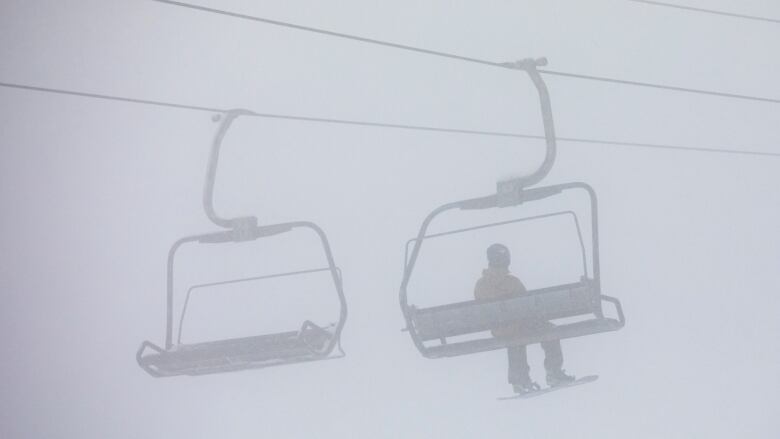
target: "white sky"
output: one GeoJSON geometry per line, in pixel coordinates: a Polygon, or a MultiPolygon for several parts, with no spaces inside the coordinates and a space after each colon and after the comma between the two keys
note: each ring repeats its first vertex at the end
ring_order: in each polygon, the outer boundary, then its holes
{"type": "MultiPolygon", "coordinates": [[[[163,341],[165,261],[168,246],[180,236],[213,230],[200,209],[201,187],[214,124],[206,113],[0,89],[0,201],[5,208],[0,225],[0,356],[6,360],[0,375],[0,436],[12,438],[259,437],[600,437],[604,438],[777,437],[779,413],[780,253],[779,159],[560,143],[559,159],[546,182],[586,181],[595,187],[600,199],[603,293],[621,298],[629,322],[621,332],[563,341],[567,370],[578,375],[600,374],[599,382],[528,401],[498,403],[495,398],[509,393],[503,351],[436,361],[422,359],[404,332],[397,298],[405,243],[428,212],[441,203],[490,193],[498,177],[532,170],[543,153],[539,142],[240,119],[226,141],[216,198],[225,215],[253,213],[264,223],[308,218],[325,228],[344,274],[350,313],[343,339],[348,356],[339,360],[196,378],[151,379],[133,361],[141,340],[163,341]]],[[[243,107],[259,111],[520,132],[541,132],[529,82],[512,73],[205,14],[146,1],[3,1],[0,5],[0,81],[226,108],[243,107]]],[[[780,25],[684,12],[616,0],[489,2],[259,2],[228,0],[200,4],[495,61],[547,56],[551,69],[780,98],[780,25]]],[[[548,77],[559,135],[780,152],[779,106],[548,77]]],[[[292,244],[279,252],[239,261],[230,248],[188,258],[190,274],[217,277],[232,268],[300,260],[315,249],[292,244]]],[[[451,281],[429,297],[445,300],[467,295],[482,266],[456,265],[475,254],[465,242],[459,253],[432,254],[430,278],[451,281]],[[458,267],[457,276],[435,271],[436,260],[458,267]]],[[[684,4],[780,18],[780,3],[755,1],[691,1],[684,4]]],[[[291,317],[314,302],[301,295],[258,305],[291,317]]],[[[553,277],[555,267],[514,266],[523,279],[553,277]]],[[[513,245],[518,256],[525,248],[545,248],[548,237],[539,236],[513,245]]],[[[529,348],[534,377],[543,382],[540,348],[529,348]]],[[[229,325],[234,318],[226,308],[212,323],[229,325]]]]}

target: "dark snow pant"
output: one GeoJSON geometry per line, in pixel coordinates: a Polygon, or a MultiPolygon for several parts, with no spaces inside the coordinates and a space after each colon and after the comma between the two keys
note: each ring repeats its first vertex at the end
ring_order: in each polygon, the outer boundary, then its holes
{"type": "MultiPolygon", "coordinates": [[[[527,361],[526,345],[507,347],[508,359],[508,380],[510,384],[516,384],[521,383],[527,380],[529,376],[530,368],[527,361]]],[[[560,340],[540,343],[545,353],[544,367],[548,373],[558,371],[562,368],[563,362],[563,355],[560,340]]]]}

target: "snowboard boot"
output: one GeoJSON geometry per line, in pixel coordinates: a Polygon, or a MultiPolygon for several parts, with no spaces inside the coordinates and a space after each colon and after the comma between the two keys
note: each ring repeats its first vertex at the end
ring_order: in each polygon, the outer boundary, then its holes
{"type": "Polygon", "coordinates": [[[546,381],[549,387],[555,387],[572,383],[576,380],[575,376],[571,375],[567,375],[563,369],[559,369],[554,371],[548,371],[546,377],[546,381]]]}
{"type": "Polygon", "coordinates": [[[538,384],[531,380],[530,377],[525,377],[524,379],[518,382],[512,384],[514,392],[518,394],[523,394],[532,392],[540,390],[542,388],[538,384]]]}

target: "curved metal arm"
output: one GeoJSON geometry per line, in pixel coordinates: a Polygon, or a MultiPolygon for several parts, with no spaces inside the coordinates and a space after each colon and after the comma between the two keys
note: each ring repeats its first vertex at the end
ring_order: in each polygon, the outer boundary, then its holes
{"type": "Polygon", "coordinates": [[[537,170],[526,176],[516,178],[509,180],[519,189],[534,185],[544,179],[551,169],[555,161],[557,149],[556,137],[551,102],[549,92],[544,81],[537,69],[538,66],[543,66],[547,65],[547,58],[540,58],[538,59],[525,59],[510,63],[504,63],[505,66],[516,69],[525,71],[530,78],[538,92],[544,129],[546,148],[546,152],[544,160],[537,170]]]}
{"type": "Polygon", "coordinates": [[[213,141],[207,169],[206,178],[204,187],[203,200],[204,209],[207,216],[212,222],[218,226],[231,229],[242,228],[249,228],[257,226],[257,218],[252,216],[229,219],[222,217],[216,213],[213,202],[216,174],[218,166],[220,149],[225,135],[235,119],[242,115],[248,115],[255,114],[248,110],[237,109],[227,111],[224,115],[219,115],[215,116],[215,121],[222,120],[213,141]]]}

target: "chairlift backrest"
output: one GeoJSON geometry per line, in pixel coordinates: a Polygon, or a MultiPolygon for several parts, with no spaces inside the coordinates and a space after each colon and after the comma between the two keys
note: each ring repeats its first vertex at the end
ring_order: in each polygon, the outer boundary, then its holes
{"type": "Polygon", "coordinates": [[[581,282],[535,290],[523,295],[489,300],[475,300],[444,305],[412,311],[414,315],[414,327],[420,339],[426,341],[497,329],[502,327],[540,321],[545,321],[601,312],[601,303],[598,292],[592,281],[586,279],[581,282]]]}
{"type": "MultiPolygon", "coordinates": [[[[459,234],[464,233],[468,233],[484,229],[527,222],[544,220],[549,218],[563,216],[570,217],[575,227],[580,253],[580,259],[582,266],[582,277],[588,277],[588,270],[586,248],[579,219],[575,212],[570,210],[562,211],[530,216],[503,221],[456,229],[427,235],[423,238],[429,240],[459,234]]],[[[412,245],[416,243],[418,238],[411,238],[405,243],[404,260],[404,269],[409,263],[410,253],[412,249],[412,245]]]]}

